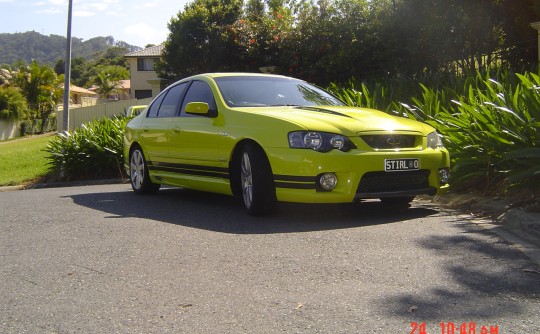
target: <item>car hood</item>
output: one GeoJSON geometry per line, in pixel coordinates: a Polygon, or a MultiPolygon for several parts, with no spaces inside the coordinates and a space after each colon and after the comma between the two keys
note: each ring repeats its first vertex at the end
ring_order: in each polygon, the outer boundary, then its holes
{"type": "Polygon", "coordinates": [[[380,111],[366,108],[326,106],[319,106],[315,107],[298,107],[276,108],[263,110],[259,109],[252,109],[255,113],[292,122],[306,130],[320,131],[334,133],[341,133],[345,135],[352,136],[360,133],[385,131],[400,132],[421,132],[426,135],[434,130],[431,126],[417,121],[402,117],[393,116],[380,111]]]}

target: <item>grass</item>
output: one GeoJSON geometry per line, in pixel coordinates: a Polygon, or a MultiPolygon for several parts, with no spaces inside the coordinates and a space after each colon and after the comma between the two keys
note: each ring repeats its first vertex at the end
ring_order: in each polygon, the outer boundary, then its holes
{"type": "Polygon", "coordinates": [[[0,186],[8,186],[19,185],[35,181],[48,174],[49,168],[47,157],[48,153],[44,151],[46,146],[53,137],[53,134],[27,137],[6,141],[0,142],[0,186]]]}

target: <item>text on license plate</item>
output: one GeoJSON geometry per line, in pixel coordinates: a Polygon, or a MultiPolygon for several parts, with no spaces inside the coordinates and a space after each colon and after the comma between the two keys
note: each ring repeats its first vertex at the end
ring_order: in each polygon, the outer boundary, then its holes
{"type": "Polygon", "coordinates": [[[419,159],[415,158],[405,158],[403,159],[385,159],[385,171],[398,171],[417,170],[420,168],[419,163],[419,159]]]}

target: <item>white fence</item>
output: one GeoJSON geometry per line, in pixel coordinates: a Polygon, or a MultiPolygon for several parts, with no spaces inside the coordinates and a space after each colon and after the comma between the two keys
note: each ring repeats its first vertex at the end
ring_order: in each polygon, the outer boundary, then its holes
{"type": "Polygon", "coordinates": [[[19,128],[20,122],[18,121],[8,121],[0,120],[0,140],[5,140],[20,136],[20,126],[19,128]]]}
{"type": "MultiPolygon", "coordinates": [[[[136,105],[146,105],[151,102],[152,98],[145,99],[138,99],[124,100],[87,107],[83,107],[69,110],[69,119],[68,130],[72,131],[78,128],[83,124],[97,119],[98,120],[104,118],[111,118],[114,116],[124,115],[128,107],[136,105]]],[[[57,115],[57,124],[58,132],[62,130],[64,111],[59,111],[57,115]]]]}

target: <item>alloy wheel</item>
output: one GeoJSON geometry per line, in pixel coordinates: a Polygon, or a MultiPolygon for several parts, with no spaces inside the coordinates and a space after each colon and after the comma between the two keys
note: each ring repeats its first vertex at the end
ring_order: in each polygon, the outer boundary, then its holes
{"type": "Polygon", "coordinates": [[[144,180],[144,170],[145,166],[144,159],[141,152],[138,150],[134,150],[131,157],[130,166],[130,174],[131,182],[134,188],[138,190],[142,188],[144,180]]]}
{"type": "Polygon", "coordinates": [[[249,208],[252,206],[253,190],[253,176],[250,159],[248,152],[244,152],[242,156],[241,163],[241,184],[244,203],[247,208],[249,208]]]}

